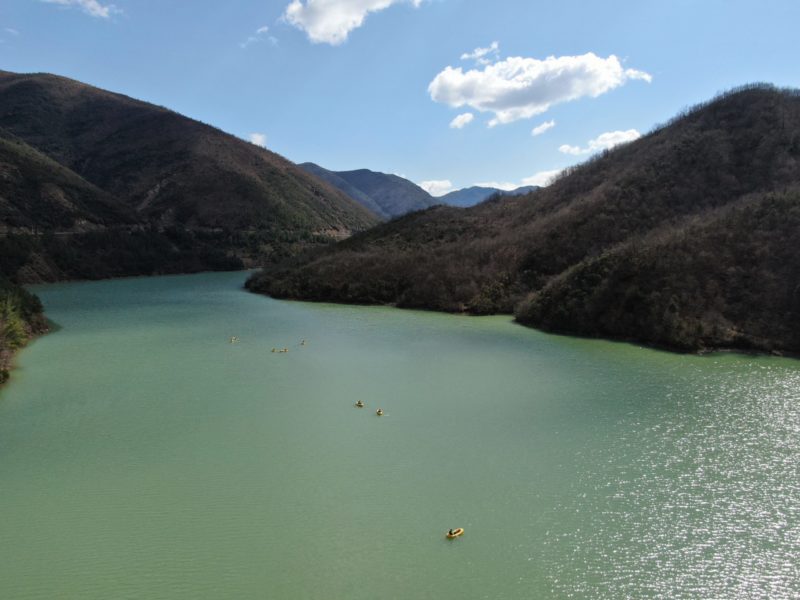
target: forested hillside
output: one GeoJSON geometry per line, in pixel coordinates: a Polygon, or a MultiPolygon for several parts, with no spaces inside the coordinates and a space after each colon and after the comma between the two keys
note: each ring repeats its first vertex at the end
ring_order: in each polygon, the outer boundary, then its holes
{"type": "Polygon", "coordinates": [[[236,266],[281,258],[305,248],[343,238],[378,222],[378,217],[345,195],[276,154],[167,109],[61,77],[45,74],[16,74],[0,71],[0,231],[31,238],[12,245],[34,248],[25,270],[3,273],[12,279],[31,280],[80,276],[103,277],[119,274],[144,274],[236,266]],[[106,256],[112,268],[103,268],[104,258],[77,263],[96,251],[104,255],[120,249],[119,257],[106,256]],[[136,248],[144,240],[156,246],[136,248]],[[57,245],[44,238],[57,235],[57,245]],[[164,263],[152,263],[162,255],[164,263]]]}
{"type": "Polygon", "coordinates": [[[797,247],[800,237],[796,221],[800,175],[800,94],[795,90],[779,90],[767,85],[752,85],[732,91],[688,111],[635,142],[601,154],[563,174],[558,181],[528,197],[499,198],[466,210],[438,207],[378,227],[332,247],[268,268],[248,284],[254,290],[282,297],[348,302],[380,303],[475,313],[515,312],[524,323],[572,333],[614,337],[691,350],[719,346],[800,351],[796,310],[798,263],[785,256],[787,247],[797,247]]]}
{"type": "Polygon", "coordinates": [[[31,337],[46,330],[46,322],[42,314],[42,306],[37,297],[0,276],[0,385],[8,379],[13,352],[25,345],[31,337]]]}

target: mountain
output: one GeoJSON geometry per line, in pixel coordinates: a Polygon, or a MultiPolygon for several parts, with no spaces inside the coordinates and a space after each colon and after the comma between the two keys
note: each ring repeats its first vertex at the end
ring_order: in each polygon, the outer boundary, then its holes
{"type": "Polygon", "coordinates": [[[120,224],[131,225],[139,222],[135,212],[110,195],[4,130],[0,128],[0,232],[10,230],[90,230],[104,227],[108,224],[120,224]]]}
{"type": "Polygon", "coordinates": [[[384,219],[390,219],[410,212],[428,208],[439,203],[430,194],[412,182],[396,175],[377,172],[366,169],[347,171],[330,171],[312,163],[302,163],[300,167],[329,183],[384,219]]]}
{"type": "Polygon", "coordinates": [[[379,226],[336,245],[269,268],[249,281],[249,289],[281,297],[360,303],[379,303],[482,314],[513,311],[520,322],[557,332],[625,339],[682,350],[724,347],[800,352],[800,260],[794,250],[800,246],[800,92],[755,84],[734,90],[684,113],[635,142],[606,151],[567,171],[555,182],[529,196],[496,198],[468,209],[436,207],[379,226]]]}
{"type": "Polygon", "coordinates": [[[302,169],[333,186],[369,210],[385,219],[391,218],[376,200],[344,179],[336,172],[328,170],[314,163],[307,162],[297,165],[302,169]]]}
{"type": "Polygon", "coordinates": [[[346,236],[375,224],[379,218],[349,197],[276,154],[167,109],[50,74],[16,74],[0,71],[0,122],[8,177],[3,180],[2,229],[68,230],[73,234],[88,229],[142,226],[161,231],[169,229],[203,239],[223,254],[253,260],[289,255],[301,248],[346,236]],[[40,211],[45,204],[56,211],[40,211]]]}
{"type": "Polygon", "coordinates": [[[432,196],[422,188],[410,181],[399,176],[372,171],[365,169],[350,171],[330,171],[314,163],[308,162],[298,166],[335,187],[370,210],[385,219],[390,219],[440,204],[464,207],[472,206],[486,200],[495,195],[523,195],[536,190],[539,186],[525,186],[509,191],[491,187],[475,186],[454,191],[439,197],[432,196]]]}
{"type": "Polygon", "coordinates": [[[474,186],[450,192],[435,199],[440,203],[460,207],[469,207],[480,203],[496,195],[510,195],[514,196],[519,195],[524,195],[540,188],[537,186],[523,186],[509,191],[491,187],[474,186]]]}

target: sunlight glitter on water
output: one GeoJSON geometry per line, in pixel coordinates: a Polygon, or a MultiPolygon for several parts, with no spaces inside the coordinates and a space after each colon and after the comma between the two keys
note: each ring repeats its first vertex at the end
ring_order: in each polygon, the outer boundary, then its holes
{"type": "Polygon", "coordinates": [[[548,335],[514,325],[505,317],[473,318],[390,309],[278,302],[241,291],[242,273],[201,275],[44,286],[40,291],[50,316],[63,328],[35,342],[20,355],[20,367],[0,399],[0,598],[19,600],[138,598],[192,599],[245,598],[592,598],[757,598],[787,600],[800,595],[800,361],[732,355],[682,356],[621,344],[548,335]],[[442,533],[454,525],[466,528],[464,537],[449,543],[442,533]],[[291,352],[275,355],[270,348],[287,346],[291,352]]]}

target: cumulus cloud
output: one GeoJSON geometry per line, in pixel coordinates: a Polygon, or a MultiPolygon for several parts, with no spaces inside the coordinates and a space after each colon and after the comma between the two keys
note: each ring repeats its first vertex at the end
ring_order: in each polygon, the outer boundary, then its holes
{"type": "Polygon", "coordinates": [[[306,33],[310,41],[314,43],[327,43],[333,45],[343,44],[351,31],[363,25],[365,19],[369,13],[381,11],[395,4],[404,3],[411,3],[416,7],[420,5],[423,0],[292,0],[283,13],[283,19],[287,22],[306,33]]]}
{"type": "Polygon", "coordinates": [[[495,115],[488,125],[493,126],[531,117],[545,112],[553,105],[586,97],[597,97],[632,80],[652,81],[652,77],[648,73],[633,69],[625,69],[617,57],[612,55],[606,58],[599,57],[592,52],[578,56],[551,56],[543,60],[519,57],[510,57],[477,69],[465,70],[448,66],[431,81],[428,88],[431,99],[455,108],[466,106],[481,112],[490,112],[495,115]]]}
{"type": "Polygon", "coordinates": [[[263,133],[253,132],[248,135],[248,139],[251,143],[261,147],[266,148],[266,142],[267,136],[263,133]]]}
{"type": "Polygon", "coordinates": [[[102,4],[97,0],[41,0],[47,3],[55,4],[65,6],[73,6],[81,8],[88,15],[99,18],[109,18],[112,14],[121,12],[117,7],[112,4],[102,4]]]}
{"type": "Polygon", "coordinates": [[[441,196],[453,190],[453,183],[449,180],[431,180],[427,181],[419,182],[419,186],[435,197],[441,196]]]}
{"type": "Polygon", "coordinates": [[[550,129],[552,129],[557,123],[553,120],[549,120],[533,128],[530,134],[535,137],[541,135],[550,129]]]}
{"type": "Polygon", "coordinates": [[[474,115],[468,112],[457,115],[450,123],[449,126],[450,128],[459,129],[463,128],[474,120],[474,115]]]}
{"type": "Polygon", "coordinates": [[[475,183],[474,185],[482,187],[491,187],[506,191],[511,191],[524,186],[534,186],[545,187],[554,181],[555,179],[562,171],[560,168],[553,170],[547,170],[538,172],[531,176],[523,178],[520,182],[516,183],[512,182],[504,182],[492,181],[475,183]]]}
{"type": "Polygon", "coordinates": [[[492,61],[487,56],[497,57],[499,53],[499,44],[497,41],[493,41],[488,47],[479,47],[468,53],[461,54],[461,60],[473,60],[480,65],[489,65],[492,61]]]}
{"type": "Polygon", "coordinates": [[[641,137],[641,133],[635,129],[630,129],[623,131],[614,131],[602,133],[596,138],[589,140],[588,145],[583,148],[566,144],[560,146],[559,151],[566,154],[575,155],[584,155],[611,148],[621,144],[633,141],[641,137]]]}

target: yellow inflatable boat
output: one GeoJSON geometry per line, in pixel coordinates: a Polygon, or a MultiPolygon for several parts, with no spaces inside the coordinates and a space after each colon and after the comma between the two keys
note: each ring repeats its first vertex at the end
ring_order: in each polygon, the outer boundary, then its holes
{"type": "Polygon", "coordinates": [[[463,535],[464,533],[464,529],[462,528],[455,528],[457,529],[452,529],[447,532],[446,535],[447,539],[455,539],[463,535]]]}

